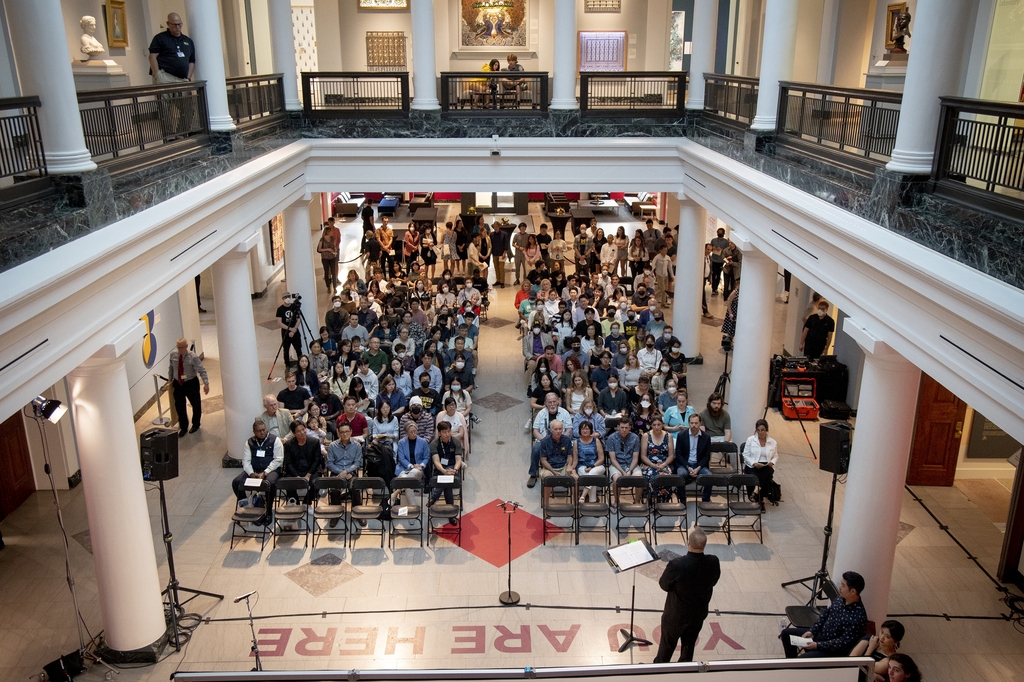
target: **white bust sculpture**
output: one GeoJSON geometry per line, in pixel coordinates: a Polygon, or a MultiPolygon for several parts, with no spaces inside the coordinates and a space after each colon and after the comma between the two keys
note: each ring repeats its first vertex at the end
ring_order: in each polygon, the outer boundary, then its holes
{"type": "Polygon", "coordinates": [[[86,61],[106,51],[98,40],[92,35],[95,31],[97,27],[95,18],[87,15],[81,18],[80,25],[84,32],[81,37],[81,51],[86,57],[86,61]]]}

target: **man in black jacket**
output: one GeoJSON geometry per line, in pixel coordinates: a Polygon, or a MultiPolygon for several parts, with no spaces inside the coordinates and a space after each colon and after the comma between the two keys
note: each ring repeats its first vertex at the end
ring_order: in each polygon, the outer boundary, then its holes
{"type": "MultiPolygon", "coordinates": [[[[687,484],[700,475],[710,475],[710,454],[711,436],[701,430],[702,418],[696,414],[692,414],[689,418],[689,428],[685,431],[679,433],[675,445],[675,454],[676,460],[679,465],[677,472],[679,476],[685,476],[687,484]]],[[[702,492],[702,500],[706,502],[711,500],[711,486],[705,486],[702,492]]]]}
{"type": "Polygon", "coordinates": [[[307,436],[306,426],[301,421],[293,421],[289,427],[294,437],[284,444],[284,468],[286,477],[298,477],[305,478],[309,485],[305,500],[308,504],[312,499],[314,482],[319,478],[319,471],[323,458],[321,454],[320,444],[318,440],[307,436]]]}
{"type": "Polygon", "coordinates": [[[667,592],[666,601],[661,621],[661,637],[655,663],[669,663],[677,643],[681,641],[682,647],[679,662],[689,662],[693,660],[695,644],[707,614],[714,587],[720,578],[721,571],[718,557],[703,553],[708,537],[697,525],[688,533],[687,554],[670,561],[659,581],[660,587],[667,592]]]}
{"type": "Polygon", "coordinates": [[[860,597],[865,585],[864,578],[856,572],[848,571],[843,573],[838,597],[824,610],[809,631],[797,627],[784,628],[780,634],[786,658],[805,657],[847,657],[857,641],[865,634],[867,619],[866,612],[860,597]],[[798,646],[791,642],[790,635],[813,640],[803,646],[804,653],[799,655],[798,646]]]}

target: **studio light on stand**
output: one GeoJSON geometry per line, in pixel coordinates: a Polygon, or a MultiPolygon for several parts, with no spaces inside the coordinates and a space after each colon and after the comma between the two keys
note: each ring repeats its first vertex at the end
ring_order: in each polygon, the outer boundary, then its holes
{"type": "MultiPolygon", "coordinates": [[[[44,470],[50,483],[64,550],[65,558],[66,579],[72,596],[79,646],[77,650],[61,657],[43,667],[48,679],[60,682],[73,680],[74,676],[85,672],[84,659],[88,659],[107,665],[97,656],[87,649],[92,640],[91,634],[88,641],[85,636],[84,623],[81,613],[71,566],[69,544],[56,485],[54,480],[46,431],[43,427],[44,420],[56,425],[69,409],[58,400],[37,396],[23,411],[25,416],[35,421],[39,431],[44,461],[44,470]]],[[[108,670],[113,671],[108,665],[108,670]]]]}

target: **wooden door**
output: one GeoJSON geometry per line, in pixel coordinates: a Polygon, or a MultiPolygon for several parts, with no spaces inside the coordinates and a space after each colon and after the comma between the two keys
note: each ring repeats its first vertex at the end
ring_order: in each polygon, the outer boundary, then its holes
{"type": "Polygon", "coordinates": [[[907,475],[907,483],[913,485],[952,486],[957,465],[966,409],[966,404],[930,377],[922,374],[913,444],[907,475]]]}
{"type": "Polygon", "coordinates": [[[18,412],[0,424],[0,520],[19,507],[35,490],[34,480],[23,418],[18,412]]]}

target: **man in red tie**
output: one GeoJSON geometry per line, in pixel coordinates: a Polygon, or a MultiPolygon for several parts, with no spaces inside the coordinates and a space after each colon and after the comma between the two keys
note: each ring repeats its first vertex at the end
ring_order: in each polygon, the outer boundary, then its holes
{"type": "Polygon", "coordinates": [[[199,383],[201,378],[203,385],[203,393],[209,395],[209,383],[207,373],[200,358],[188,348],[187,339],[179,338],[176,344],[176,349],[170,353],[169,374],[172,386],[173,398],[180,425],[179,438],[189,433],[194,433],[199,430],[202,413],[199,383]],[[192,426],[189,430],[189,421],[186,409],[186,398],[193,409],[192,426]]]}

